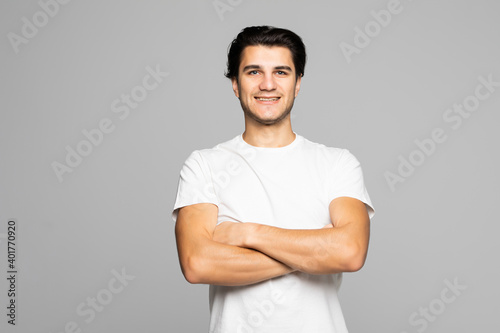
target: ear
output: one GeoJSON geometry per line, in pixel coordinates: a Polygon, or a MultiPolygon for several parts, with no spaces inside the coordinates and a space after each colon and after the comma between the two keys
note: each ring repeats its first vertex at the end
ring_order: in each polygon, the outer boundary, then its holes
{"type": "Polygon", "coordinates": [[[298,94],[300,89],[301,81],[302,77],[301,75],[297,78],[296,83],[295,92],[295,96],[296,98],[298,94]]]}
{"type": "Polygon", "coordinates": [[[239,100],[239,95],[238,82],[237,78],[233,77],[232,79],[231,77],[232,87],[235,95],[239,100]]]}

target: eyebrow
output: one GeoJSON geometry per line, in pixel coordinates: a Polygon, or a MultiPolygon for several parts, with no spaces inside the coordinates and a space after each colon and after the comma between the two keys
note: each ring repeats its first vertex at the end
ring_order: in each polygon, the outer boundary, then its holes
{"type": "MultiPolygon", "coordinates": [[[[245,72],[252,69],[259,69],[263,68],[259,65],[248,65],[243,68],[243,72],[245,72]]],[[[284,65],[280,65],[282,66],[278,66],[274,67],[274,70],[285,70],[292,71],[292,68],[288,66],[284,65]]]]}

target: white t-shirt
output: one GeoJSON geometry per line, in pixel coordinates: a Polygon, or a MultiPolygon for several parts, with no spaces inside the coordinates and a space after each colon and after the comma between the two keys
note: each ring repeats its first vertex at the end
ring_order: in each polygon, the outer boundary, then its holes
{"type": "MultiPolygon", "coordinates": [[[[241,134],[226,142],[219,144],[213,148],[194,151],[187,159],[181,171],[176,201],[171,217],[176,221],[178,208],[197,203],[212,203],[218,206],[218,224],[225,221],[242,222],[252,222],[290,229],[319,229],[330,223],[329,204],[335,198],[344,196],[356,198],[366,204],[371,219],[374,210],[364,184],[362,172],[359,162],[348,150],[328,147],[310,141],[295,133],[296,139],[287,146],[276,148],[254,147],[245,142],[241,134]]],[[[296,272],[248,286],[210,286],[209,296],[210,312],[210,333],[223,333],[278,332],[283,333],[316,332],[343,333],[347,331],[337,294],[342,278],[342,274],[313,275],[300,272],[296,272]]]]}

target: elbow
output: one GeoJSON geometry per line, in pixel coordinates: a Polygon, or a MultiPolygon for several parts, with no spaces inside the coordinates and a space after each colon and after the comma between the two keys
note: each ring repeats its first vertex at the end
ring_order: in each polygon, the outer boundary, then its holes
{"type": "Polygon", "coordinates": [[[181,269],[185,279],[191,284],[201,284],[205,283],[205,276],[203,267],[204,265],[200,258],[193,257],[189,257],[181,261],[181,269]]]}
{"type": "Polygon", "coordinates": [[[197,272],[188,269],[184,269],[182,270],[185,280],[191,284],[200,284],[203,282],[201,282],[202,280],[197,272]]]}
{"type": "Polygon", "coordinates": [[[354,246],[350,248],[345,248],[343,252],[340,256],[338,254],[321,261],[318,265],[312,268],[307,272],[314,274],[332,274],[346,272],[355,272],[360,270],[364,265],[366,258],[366,251],[361,250],[354,246]]]}
{"type": "Polygon", "coordinates": [[[351,259],[347,262],[345,264],[344,272],[355,272],[361,270],[361,269],[364,265],[365,261],[363,258],[356,257],[351,259]]]}
{"type": "Polygon", "coordinates": [[[366,260],[367,252],[365,248],[357,245],[352,245],[346,252],[343,257],[342,264],[342,271],[347,272],[355,272],[360,270],[364,265],[366,260]]]}

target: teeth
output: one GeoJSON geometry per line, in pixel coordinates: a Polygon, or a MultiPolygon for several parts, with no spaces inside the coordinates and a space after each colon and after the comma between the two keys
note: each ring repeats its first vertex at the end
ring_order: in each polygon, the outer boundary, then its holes
{"type": "Polygon", "coordinates": [[[280,98],[257,98],[258,100],[265,101],[275,101],[279,99],[280,98]]]}

